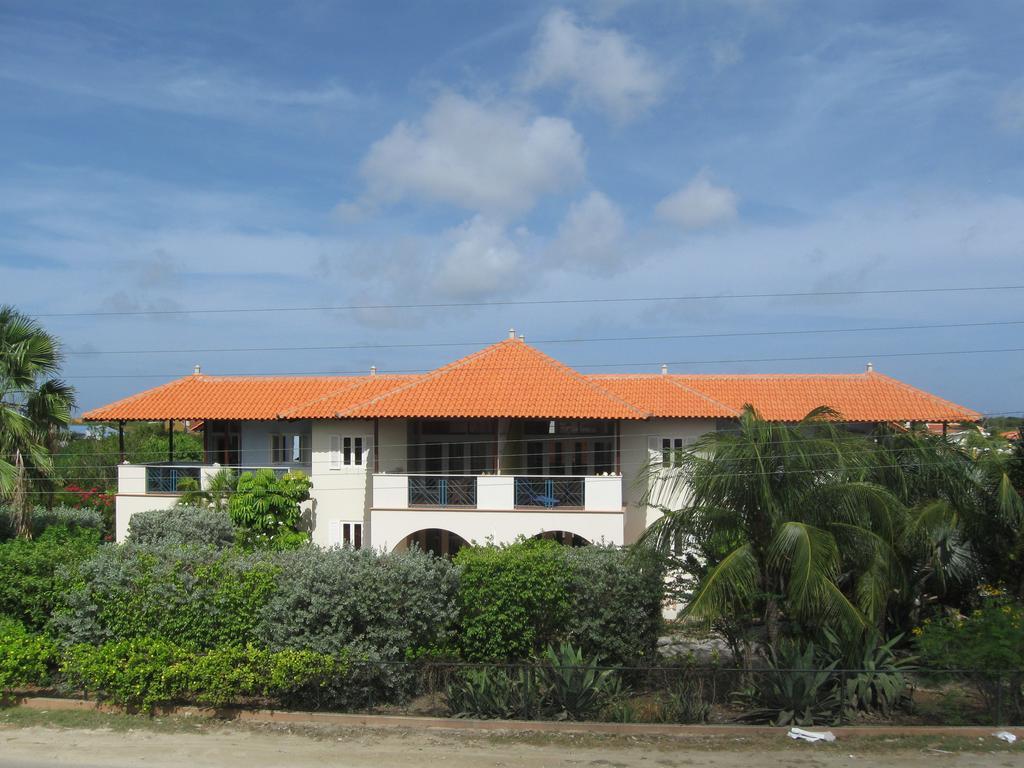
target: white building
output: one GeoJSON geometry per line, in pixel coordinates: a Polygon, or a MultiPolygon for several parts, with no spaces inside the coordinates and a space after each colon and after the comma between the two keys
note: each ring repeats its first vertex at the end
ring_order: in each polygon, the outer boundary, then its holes
{"type": "Polygon", "coordinates": [[[817,406],[830,405],[856,430],[881,422],[963,422],[979,420],[979,414],[875,372],[843,375],[700,375],[646,374],[581,375],[510,334],[510,338],[426,374],[347,377],[218,377],[196,373],[84,414],[86,422],[202,421],[206,456],[204,464],[163,463],[119,466],[117,540],[124,540],[132,513],[173,506],[179,479],[189,476],[204,484],[220,467],[298,469],[309,474],[312,484],[309,518],[314,542],[394,549],[416,542],[424,548],[449,554],[465,542],[506,541],[543,534],[567,542],[632,543],[654,519],[644,503],[651,466],[670,463],[672,452],[711,430],[729,428],[748,402],[767,419],[795,422],[817,406]]]}

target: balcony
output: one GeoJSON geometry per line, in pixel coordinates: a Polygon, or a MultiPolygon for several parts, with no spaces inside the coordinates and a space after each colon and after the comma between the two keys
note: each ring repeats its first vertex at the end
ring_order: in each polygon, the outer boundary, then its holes
{"type": "Polygon", "coordinates": [[[622,512],[622,477],[616,475],[584,476],[442,475],[381,474],[373,475],[373,507],[377,509],[405,510],[410,509],[471,509],[493,511],[529,510],[534,511],[550,510],[612,512],[622,512]]]}
{"type": "Polygon", "coordinates": [[[236,473],[251,472],[261,469],[270,469],[280,476],[296,468],[309,474],[310,467],[272,466],[268,467],[252,466],[225,467],[217,464],[210,465],[197,463],[153,463],[151,464],[118,464],[118,493],[134,495],[180,495],[180,484],[182,480],[191,480],[196,482],[203,491],[209,487],[210,479],[222,469],[230,469],[236,473]]]}

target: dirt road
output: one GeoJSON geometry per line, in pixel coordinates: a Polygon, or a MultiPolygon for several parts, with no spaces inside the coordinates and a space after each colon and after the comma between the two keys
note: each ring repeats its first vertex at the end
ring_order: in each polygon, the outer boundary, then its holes
{"type": "Polygon", "coordinates": [[[718,768],[804,766],[818,768],[885,765],[900,768],[952,766],[1024,766],[1024,751],[988,741],[969,747],[978,751],[965,752],[941,748],[928,741],[873,742],[826,745],[790,743],[781,731],[778,737],[751,739],[720,738],[718,743],[656,739],[570,737],[548,738],[491,734],[400,732],[389,731],[309,732],[298,733],[280,729],[266,730],[228,726],[160,733],[151,729],[119,731],[107,728],[0,727],[0,768],[35,768],[46,765],[97,768],[187,766],[229,768],[332,766],[340,768],[401,768],[405,766],[426,766],[430,768],[557,768],[663,768],[705,766],[718,768]]]}

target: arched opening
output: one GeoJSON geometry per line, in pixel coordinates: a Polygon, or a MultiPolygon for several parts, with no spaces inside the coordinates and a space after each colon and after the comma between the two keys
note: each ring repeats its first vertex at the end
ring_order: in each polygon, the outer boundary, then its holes
{"type": "Polygon", "coordinates": [[[590,545],[591,542],[583,537],[568,531],[557,530],[555,531],[545,531],[532,537],[534,539],[539,539],[555,541],[566,546],[579,547],[590,545]]]}
{"type": "Polygon", "coordinates": [[[430,552],[438,556],[453,557],[463,547],[468,546],[468,542],[457,534],[445,529],[430,528],[417,531],[409,535],[396,547],[394,551],[407,551],[414,547],[426,552],[430,552]]]}

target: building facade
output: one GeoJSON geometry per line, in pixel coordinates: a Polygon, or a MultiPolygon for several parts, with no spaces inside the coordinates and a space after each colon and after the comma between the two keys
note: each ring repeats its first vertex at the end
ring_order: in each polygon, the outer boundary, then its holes
{"type": "Polygon", "coordinates": [[[449,555],[468,542],[509,542],[520,536],[554,538],[562,542],[626,544],[635,541],[658,514],[646,503],[660,473],[671,467],[673,454],[709,431],[731,428],[747,403],[769,420],[796,421],[818,406],[832,406],[851,430],[868,430],[878,423],[971,422],[981,415],[871,370],[847,375],[770,375],[580,374],[510,334],[510,338],[426,374],[343,377],[218,377],[196,373],[86,413],[83,420],[97,422],[158,421],[201,423],[206,459],[203,463],[166,462],[118,466],[117,540],[124,540],[133,513],[171,507],[180,496],[179,483],[189,477],[205,487],[221,468],[300,470],[312,479],[311,499],[305,509],[314,542],[322,546],[345,545],[393,550],[414,546],[449,555]]]}

